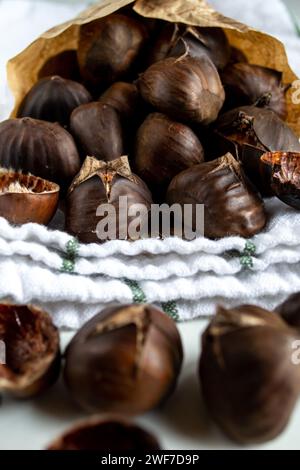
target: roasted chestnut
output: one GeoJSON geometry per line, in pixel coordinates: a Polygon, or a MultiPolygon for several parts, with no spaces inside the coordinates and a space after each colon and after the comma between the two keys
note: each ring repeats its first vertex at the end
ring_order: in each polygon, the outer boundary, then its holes
{"type": "Polygon", "coordinates": [[[2,347],[1,350],[4,354],[0,363],[0,391],[8,393],[18,398],[29,398],[44,391],[54,383],[58,377],[60,370],[60,359],[59,336],[58,332],[48,314],[35,306],[27,305],[0,304],[0,338],[2,347]]]}
{"type": "Polygon", "coordinates": [[[120,416],[107,415],[102,415],[98,417],[93,417],[78,424],[73,427],[52,443],[47,450],[61,451],[82,450],[96,450],[100,452],[153,452],[161,450],[156,438],[143,429],[120,416]]]}
{"type": "Polygon", "coordinates": [[[222,155],[229,150],[238,160],[242,162],[246,175],[250,178],[253,183],[264,196],[268,196],[273,195],[265,178],[265,169],[260,157],[266,152],[273,151],[271,152],[281,151],[300,152],[300,146],[299,139],[289,127],[271,110],[252,106],[245,106],[230,111],[219,117],[218,121],[214,125],[216,131],[212,140],[212,145],[214,148],[214,153],[222,155]]]}
{"type": "MultiPolygon", "coordinates": [[[[177,203],[181,205],[192,204],[195,209],[195,204],[204,204],[204,235],[209,238],[220,238],[228,236],[237,235],[244,237],[251,237],[262,230],[266,223],[266,216],[262,201],[245,175],[240,164],[234,158],[231,154],[227,154],[219,159],[197,165],[182,172],[173,179],[168,189],[167,200],[170,205],[177,203]]],[[[197,225],[194,210],[192,230],[197,231],[197,225]]]]}
{"type": "Polygon", "coordinates": [[[74,400],[85,409],[90,412],[112,412],[133,415],[155,408],[171,394],[175,386],[181,366],[183,355],[181,340],[179,333],[172,319],[152,305],[120,305],[107,308],[87,322],[75,336],[66,350],[66,361],[64,375],[66,384],[74,400]]]}
{"type": "Polygon", "coordinates": [[[226,97],[225,106],[226,109],[232,109],[241,106],[254,104],[258,107],[264,107],[273,110],[281,119],[285,120],[287,116],[287,105],[285,97],[286,89],[282,84],[282,73],[271,69],[246,63],[231,64],[222,72],[221,77],[225,90],[226,97]]]}
{"type": "Polygon", "coordinates": [[[80,31],[78,47],[78,59],[81,72],[83,78],[92,88],[103,90],[119,79],[126,78],[128,75],[140,53],[148,37],[148,32],[142,21],[138,21],[138,19],[120,14],[111,14],[111,15],[81,26],[80,31]]]}
{"type": "Polygon", "coordinates": [[[0,169],[0,216],[5,218],[10,222],[14,224],[23,224],[31,222],[47,225],[52,218],[57,208],[59,199],[59,186],[56,184],[37,177],[7,170],[0,169]]]}
{"type": "Polygon", "coordinates": [[[149,57],[149,64],[151,64],[169,57],[179,57],[187,52],[192,57],[202,57],[203,53],[209,57],[218,69],[223,69],[229,62],[231,54],[231,48],[225,34],[221,28],[209,27],[198,27],[167,23],[162,25],[162,29],[155,42],[149,57]]]}
{"type": "Polygon", "coordinates": [[[208,56],[204,55],[199,58],[194,58],[184,55],[179,58],[168,58],[152,65],[141,75],[137,83],[140,92],[145,101],[149,103],[159,111],[177,120],[189,121],[201,124],[208,124],[216,120],[219,112],[223,105],[225,97],[224,90],[217,70],[213,63],[208,56]]]}
{"type": "Polygon", "coordinates": [[[124,154],[123,141],[123,130],[119,113],[112,107],[100,102],[94,102],[89,104],[83,105],[74,110],[71,116],[70,124],[72,133],[82,152],[82,157],[92,156],[100,160],[109,161],[115,160],[124,154]]]}
{"type": "Polygon", "coordinates": [[[272,191],[278,198],[288,205],[296,209],[300,209],[300,153],[292,152],[267,152],[260,157],[266,174],[269,179],[269,183],[272,191]]]}
{"type": "Polygon", "coordinates": [[[113,239],[128,239],[133,240],[144,235],[143,226],[147,231],[149,214],[151,208],[152,198],[150,193],[144,182],[131,172],[127,157],[122,157],[111,162],[99,161],[91,157],[87,157],[78,176],[74,180],[69,190],[67,199],[66,222],[66,228],[68,232],[76,236],[82,243],[97,243],[113,239]],[[138,210],[138,214],[130,212],[135,208],[138,210]],[[133,223],[133,231],[130,230],[133,223]]]}
{"type": "Polygon", "coordinates": [[[105,104],[113,107],[121,116],[123,120],[130,119],[134,119],[135,115],[139,113],[139,109],[142,105],[142,101],[138,91],[136,85],[132,83],[120,82],[116,82],[109,88],[100,96],[99,101],[105,104]]]}
{"type": "Polygon", "coordinates": [[[197,136],[190,128],[183,124],[174,121],[162,114],[154,113],[149,115],[138,131],[136,139],[135,152],[135,164],[138,175],[148,184],[151,189],[153,194],[164,196],[168,186],[173,177],[185,169],[200,163],[204,160],[204,153],[203,148],[197,136]]]}
{"type": "Polygon", "coordinates": [[[63,126],[68,127],[71,113],[76,108],[81,105],[92,101],[92,97],[85,87],[79,83],[71,80],[67,80],[59,76],[51,76],[53,77],[43,78],[36,83],[25,97],[18,111],[17,117],[28,117],[53,122],[57,122],[63,126]]]}
{"type": "Polygon", "coordinates": [[[300,328],[300,292],[293,294],[287,298],[284,302],[275,309],[281,316],[285,322],[293,327],[300,328]]]}
{"type": "Polygon", "coordinates": [[[0,123],[0,166],[9,169],[20,170],[24,173],[31,173],[42,178],[59,184],[62,188],[66,188],[79,170],[80,168],[80,161],[76,146],[71,135],[64,129],[60,125],[30,118],[23,118],[19,119],[10,119],[0,123]]]}
{"type": "Polygon", "coordinates": [[[297,339],[297,331],[290,328],[278,315],[255,306],[246,305],[231,309],[219,307],[216,314],[202,337],[202,352],[200,362],[200,374],[203,396],[212,418],[231,439],[241,443],[263,442],[273,439],[283,431],[289,420],[300,392],[300,365],[293,361],[294,343],[297,339]]]}

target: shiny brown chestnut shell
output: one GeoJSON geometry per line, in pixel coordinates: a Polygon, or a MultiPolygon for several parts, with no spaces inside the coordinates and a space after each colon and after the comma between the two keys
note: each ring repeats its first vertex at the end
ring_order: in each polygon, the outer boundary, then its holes
{"type": "Polygon", "coordinates": [[[38,73],[38,77],[39,79],[55,75],[59,75],[63,78],[78,81],[82,80],[81,79],[78,61],[77,56],[77,51],[74,49],[69,49],[58,53],[48,59],[42,66],[38,73]]]}
{"type": "Polygon", "coordinates": [[[148,32],[144,25],[138,19],[120,14],[112,14],[98,20],[82,25],[80,29],[78,48],[78,59],[81,72],[83,79],[94,89],[103,90],[116,81],[128,77],[128,76],[148,37],[148,32]]]}
{"type": "Polygon", "coordinates": [[[93,102],[79,107],[73,111],[70,121],[70,126],[72,134],[80,147],[83,158],[87,156],[92,156],[100,160],[107,161],[115,160],[124,154],[123,141],[123,130],[119,113],[113,107],[101,102],[93,102]]]}
{"type": "Polygon", "coordinates": [[[59,186],[56,184],[31,175],[0,169],[0,216],[5,218],[11,223],[16,224],[35,223],[47,225],[51,220],[54,215],[58,205],[59,199],[59,186]]]}
{"type": "Polygon", "coordinates": [[[221,28],[207,27],[198,27],[167,23],[162,25],[160,32],[149,55],[149,65],[169,57],[179,57],[187,52],[192,57],[202,57],[203,53],[207,55],[218,69],[222,69],[226,66],[230,59],[231,53],[231,48],[225,34],[221,28]]]}
{"type": "Polygon", "coordinates": [[[242,163],[246,174],[263,196],[268,196],[273,195],[265,178],[265,169],[260,157],[266,152],[285,151],[296,152],[300,151],[300,145],[298,137],[295,134],[274,112],[268,109],[258,108],[254,106],[245,106],[230,111],[219,117],[218,121],[214,124],[215,133],[212,139],[212,145],[214,148],[214,153],[221,155],[228,151],[234,155],[236,159],[242,163]]]}
{"type": "Polygon", "coordinates": [[[293,294],[286,299],[282,304],[276,307],[275,311],[280,314],[280,315],[287,324],[298,329],[300,328],[300,293],[298,292],[293,294]]]}
{"type": "Polygon", "coordinates": [[[152,202],[152,197],[147,187],[143,181],[131,172],[127,157],[122,157],[111,162],[98,161],[88,156],[79,174],[72,184],[67,197],[66,222],[66,230],[77,237],[82,243],[99,243],[111,239],[136,239],[129,232],[130,224],[137,220],[137,216],[129,214],[130,208],[138,204],[143,205],[147,214],[141,214],[139,218],[140,223],[139,226],[142,233],[143,216],[148,219],[152,202]],[[116,225],[116,230],[112,232],[109,226],[106,234],[100,234],[97,228],[99,223],[107,221],[107,217],[113,217],[110,223],[116,225]],[[116,210],[116,221],[114,215],[97,215],[97,208],[109,205],[116,210]],[[123,201],[119,202],[121,197],[126,198],[127,210],[127,220],[119,217],[120,212],[123,201]]]}
{"type": "Polygon", "coordinates": [[[174,321],[165,314],[152,305],[120,305],[107,308],[87,322],[75,336],[68,347],[66,353],[66,363],[64,373],[65,382],[73,398],[81,407],[90,412],[109,412],[133,415],[141,413],[156,407],[170,395],[174,390],[182,362],[183,354],[180,336],[174,321]]]}
{"type": "Polygon", "coordinates": [[[74,426],[53,442],[50,445],[47,450],[61,451],[82,450],[92,450],[105,453],[110,452],[154,452],[160,450],[159,444],[155,437],[140,427],[120,416],[114,415],[100,415],[81,422],[74,426]]]}
{"type": "Polygon", "coordinates": [[[17,117],[28,117],[53,122],[57,122],[63,126],[68,127],[71,113],[76,108],[81,105],[92,101],[92,97],[83,85],[72,80],[68,80],[56,75],[50,77],[44,78],[38,81],[31,89],[24,99],[17,113],[17,117]]]}
{"type": "MultiPolygon", "coordinates": [[[[168,189],[167,196],[167,201],[170,205],[178,203],[182,206],[186,204],[204,204],[204,235],[209,238],[219,238],[236,235],[247,238],[251,237],[262,230],[266,223],[266,216],[262,201],[245,175],[240,164],[234,158],[231,154],[227,154],[219,159],[197,165],[182,172],[173,179],[168,189]]],[[[197,228],[193,219],[193,231],[197,228]]]]}
{"type": "Polygon", "coordinates": [[[275,70],[260,66],[250,64],[241,62],[243,63],[230,64],[221,74],[221,78],[225,91],[226,96],[225,105],[225,109],[231,109],[246,105],[255,105],[258,107],[262,107],[273,110],[284,121],[287,116],[287,105],[285,96],[286,88],[282,84],[282,73],[275,70]]]}
{"type": "Polygon", "coordinates": [[[204,153],[203,148],[197,136],[188,126],[174,121],[165,115],[158,113],[154,113],[149,115],[142,125],[139,129],[136,137],[135,154],[135,167],[138,174],[149,186],[154,194],[163,197],[172,178],[185,169],[198,164],[204,160],[204,153]]]}
{"type": "Polygon", "coordinates": [[[60,125],[30,118],[22,118],[18,119],[10,119],[0,123],[0,166],[9,169],[20,170],[24,173],[29,173],[47,180],[59,184],[62,189],[66,188],[70,183],[80,168],[80,160],[75,143],[71,135],[64,129],[60,125]]]}
{"type": "Polygon", "coordinates": [[[35,306],[29,305],[0,304],[0,336],[1,344],[4,345],[5,359],[5,364],[0,364],[0,391],[5,392],[18,398],[29,398],[43,392],[57,380],[60,370],[60,357],[59,336],[58,331],[53,324],[51,318],[47,313],[35,306]]]}
{"type": "Polygon", "coordinates": [[[99,101],[114,108],[121,116],[123,120],[134,119],[136,114],[140,113],[140,107],[142,107],[142,101],[136,85],[132,83],[122,82],[116,82],[110,87],[100,96],[99,101]]]}
{"type": "Polygon", "coordinates": [[[272,192],[282,201],[288,205],[296,209],[300,210],[300,152],[269,152],[261,155],[261,161],[265,169],[266,179],[268,178],[272,192]]]}
{"type": "Polygon", "coordinates": [[[289,327],[278,315],[255,306],[246,305],[227,310],[221,306],[202,337],[202,351],[199,368],[203,397],[211,416],[226,435],[235,441],[243,444],[264,442],[273,439],[281,433],[287,425],[300,393],[300,382],[299,365],[292,363],[293,344],[297,339],[297,332],[289,327]]]}
{"type": "Polygon", "coordinates": [[[161,112],[168,115],[178,121],[183,120],[203,124],[208,124],[216,120],[219,112],[223,105],[225,97],[224,90],[217,69],[209,58],[205,54],[200,58],[192,58],[185,55],[179,58],[168,58],[152,65],[141,75],[137,83],[140,92],[145,101],[161,112]]]}

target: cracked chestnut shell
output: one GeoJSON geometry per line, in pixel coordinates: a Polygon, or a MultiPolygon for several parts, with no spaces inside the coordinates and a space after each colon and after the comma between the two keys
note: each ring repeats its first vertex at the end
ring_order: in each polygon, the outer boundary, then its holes
{"type": "Polygon", "coordinates": [[[10,119],[0,123],[0,166],[10,169],[20,170],[24,173],[31,173],[34,175],[59,184],[62,189],[68,187],[70,183],[80,168],[80,160],[75,143],[71,135],[64,129],[60,125],[30,118],[22,118],[18,119],[10,119]]]}
{"type": "Polygon", "coordinates": [[[107,161],[115,160],[124,154],[123,135],[123,130],[119,113],[113,107],[101,102],[93,102],[79,107],[74,110],[71,116],[70,125],[72,134],[82,151],[83,159],[87,156],[92,156],[100,160],[107,161]]]}
{"type": "Polygon", "coordinates": [[[29,398],[43,392],[57,380],[60,370],[60,359],[59,336],[58,331],[53,324],[49,315],[41,309],[31,305],[0,304],[0,339],[4,345],[5,359],[5,364],[0,364],[0,391],[5,392],[18,398],[29,398]]]}
{"type": "Polygon", "coordinates": [[[138,19],[120,14],[113,14],[81,26],[80,31],[78,47],[78,61],[83,79],[94,89],[105,89],[113,83],[128,76],[144,45],[148,37],[148,32],[145,26],[138,19]]]}
{"type": "Polygon", "coordinates": [[[138,174],[149,186],[152,190],[153,194],[164,196],[168,186],[173,177],[185,169],[201,163],[204,159],[204,151],[200,141],[194,132],[187,126],[177,122],[160,113],[154,113],[149,115],[142,125],[139,129],[136,137],[135,154],[135,166],[138,174]]]}
{"type": "Polygon", "coordinates": [[[229,151],[241,162],[247,175],[263,196],[268,196],[272,195],[268,182],[266,181],[264,164],[261,162],[260,158],[264,153],[280,151],[288,152],[300,152],[300,145],[298,137],[295,134],[274,112],[268,109],[258,108],[254,106],[244,106],[230,111],[219,117],[218,121],[214,125],[216,131],[212,139],[214,147],[215,153],[224,154],[224,152],[229,151]]]}
{"type": "Polygon", "coordinates": [[[71,80],[67,80],[57,75],[51,77],[43,78],[36,83],[25,97],[18,111],[17,117],[29,117],[51,122],[57,122],[63,126],[68,128],[71,113],[76,108],[81,105],[92,101],[92,97],[85,87],[79,83],[71,80]]]}
{"type": "Polygon", "coordinates": [[[189,121],[201,124],[208,124],[216,120],[219,112],[223,105],[225,97],[224,90],[217,70],[213,63],[208,56],[204,55],[199,58],[195,58],[184,55],[179,58],[168,58],[152,65],[141,75],[137,83],[140,92],[144,100],[150,104],[159,111],[177,120],[189,121]]]}
{"type": "Polygon", "coordinates": [[[299,365],[292,363],[293,344],[297,337],[297,331],[290,328],[278,315],[255,306],[246,305],[226,310],[219,306],[216,315],[203,335],[202,340],[202,351],[199,368],[203,397],[212,417],[226,435],[235,441],[245,444],[256,442],[264,442],[273,439],[283,431],[288,423],[300,393],[300,382],[299,365]]]}
{"type": "Polygon", "coordinates": [[[138,177],[131,172],[127,157],[125,156],[110,162],[99,161],[91,157],[87,157],[80,172],[71,185],[67,198],[66,221],[66,228],[68,232],[76,236],[82,243],[97,243],[112,239],[134,239],[135,234],[130,234],[130,224],[134,222],[142,229],[144,218],[148,219],[152,202],[152,197],[145,183],[138,177]],[[99,208],[107,208],[108,204],[115,209],[116,217],[116,231],[112,233],[110,227],[105,231],[105,238],[98,225],[111,221],[111,225],[115,226],[115,216],[105,210],[105,214],[99,214],[99,208]],[[130,214],[130,208],[138,204],[143,205],[146,213],[141,213],[139,217],[130,214]],[[119,201],[121,197],[126,198],[127,210],[127,220],[119,216],[121,209],[124,201],[119,201]]]}
{"type": "Polygon", "coordinates": [[[66,362],[64,374],[66,384],[73,398],[81,407],[90,412],[109,412],[133,415],[145,412],[156,407],[169,396],[174,390],[182,362],[183,354],[180,336],[174,321],[152,305],[120,305],[107,308],[87,322],[75,336],[68,347],[66,353],[66,362]]]}
{"type": "Polygon", "coordinates": [[[58,205],[59,199],[59,186],[56,184],[31,175],[0,169],[0,216],[6,218],[10,223],[17,224],[24,224],[30,222],[47,225],[54,215],[58,205]]]}
{"type": "Polygon", "coordinates": [[[296,292],[298,293],[293,294],[286,299],[282,304],[276,307],[275,311],[279,313],[286,323],[293,327],[300,328],[300,292],[296,292]]]}
{"type": "MultiPolygon", "coordinates": [[[[244,173],[241,166],[230,153],[220,158],[212,161],[199,164],[182,172],[173,179],[168,189],[167,196],[167,201],[170,205],[178,203],[182,206],[186,204],[204,204],[204,235],[209,238],[219,238],[236,235],[247,238],[251,237],[262,230],[266,223],[266,215],[264,209],[263,202],[244,173]]],[[[197,231],[196,222],[194,214],[192,230],[197,231]]]]}
{"type": "Polygon", "coordinates": [[[226,66],[230,59],[231,53],[231,48],[225,34],[221,28],[207,27],[200,27],[188,26],[176,23],[172,24],[163,24],[160,32],[149,55],[149,65],[169,57],[179,57],[187,52],[192,57],[202,57],[204,53],[209,57],[218,69],[222,69],[226,66]]]}
{"type": "Polygon", "coordinates": [[[300,210],[300,153],[292,152],[269,152],[261,155],[261,161],[265,170],[266,175],[266,179],[268,179],[271,190],[278,198],[286,204],[296,209],[300,210]]]}
{"type": "Polygon", "coordinates": [[[231,64],[222,72],[221,77],[224,87],[226,96],[225,105],[225,109],[232,109],[241,106],[254,104],[258,107],[264,107],[273,110],[284,121],[287,116],[287,105],[285,97],[286,88],[282,83],[282,73],[272,69],[246,63],[231,64]]]}
{"type": "Polygon", "coordinates": [[[61,451],[80,450],[96,450],[102,452],[154,452],[160,450],[159,444],[155,437],[140,427],[120,416],[114,415],[101,415],[81,422],[74,426],[50,444],[47,450],[61,451]]]}

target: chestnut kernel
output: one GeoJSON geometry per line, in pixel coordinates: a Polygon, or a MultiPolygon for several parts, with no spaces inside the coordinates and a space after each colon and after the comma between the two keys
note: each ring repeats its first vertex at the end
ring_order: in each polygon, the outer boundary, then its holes
{"type": "Polygon", "coordinates": [[[264,442],[275,438],[285,429],[300,393],[300,381],[299,366],[292,362],[293,343],[297,338],[297,331],[290,328],[278,315],[255,306],[246,305],[227,310],[219,306],[216,314],[202,337],[202,353],[200,361],[200,374],[203,396],[212,417],[226,435],[235,441],[245,444],[256,442],[264,442]]]}
{"type": "Polygon", "coordinates": [[[269,185],[265,178],[265,169],[260,157],[266,152],[273,152],[280,151],[289,152],[300,152],[300,146],[299,139],[291,129],[271,109],[258,108],[254,106],[244,106],[230,111],[219,117],[218,121],[214,125],[216,131],[213,140],[216,146],[215,151],[221,154],[225,151],[229,151],[242,163],[246,174],[263,196],[268,196],[272,195],[269,185]]]}
{"type": "Polygon", "coordinates": [[[269,152],[261,155],[261,161],[265,170],[272,192],[281,200],[288,205],[296,209],[300,210],[300,152],[269,152]]]}
{"type": "Polygon", "coordinates": [[[287,116],[287,105],[285,97],[286,88],[282,84],[282,73],[268,68],[246,63],[231,64],[222,72],[221,77],[225,90],[226,95],[225,108],[230,109],[245,105],[255,105],[258,107],[265,107],[274,111],[281,119],[285,120],[287,116]]]}
{"type": "Polygon", "coordinates": [[[175,323],[169,317],[152,305],[121,305],[107,308],[87,322],[75,336],[69,345],[66,352],[66,361],[64,375],[66,384],[74,400],[85,409],[90,412],[109,412],[133,415],[155,408],[173,392],[182,363],[183,354],[180,336],[175,323]]]}
{"type": "Polygon", "coordinates": [[[102,415],[98,417],[93,417],[74,426],[52,443],[47,450],[61,451],[80,450],[96,450],[102,452],[154,452],[161,449],[155,437],[143,429],[120,416],[114,415],[102,415]]]}
{"type": "Polygon", "coordinates": [[[123,131],[119,113],[112,107],[100,102],[94,102],[79,107],[74,110],[71,116],[70,124],[72,133],[79,146],[82,150],[83,157],[92,156],[104,161],[112,161],[124,154],[123,147],[123,131]]]}
{"type": "Polygon", "coordinates": [[[59,336],[58,331],[53,324],[49,315],[41,309],[31,305],[0,304],[0,339],[5,346],[5,364],[0,364],[0,391],[5,392],[18,398],[29,398],[38,394],[44,391],[48,388],[57,380],[60,370],[60,359],[59,336]]]}
{"type": "Polygon", "coordinates": [[[29,118],[22,118],[18,119],[10,119],[0,123],[0,166],[9,169],[20,170],[24,173],[29,173],[47,180],[59,184],[62,189],[68,187],[70,183],[80,168],[80,160],[75,143],[71,135],[67,131],[57,124],[29,118]]]}
{"type": "Polygon", "coordinates": [[[24,224],[30,222],[47,225],[52,218],[57,208],[59,200],[59,186],[56,184],[31,175],[13,172],[8,170],[0,169],[0,216],[6,218],[10,223],[17,224],[24,224]]]}
{"type": "Polygon", "coordinates": [[[28,117],[53,122],[57,122],[63,126],[68,128],[71,113],[76,108],[81,105],[92,101],[92,97],[85,87],[79,83],[71,80],[67,80],[61,77],[56,75],[39,80],[31,89],[25,97],[18,111],[17,117],[28,117]]]}
{"type": "Polygon", "coordinates": [[[111,15],[81,26],[78,47],[78,60],[82,76],[87,83],[95,89],[105,89],[113,83],[118,80],[128,76],[148,37],[148,32],[142,21],[138,21],[138,19],[120,14],[111,14],[111,15]]]}
{"type": "MultiPolygon", "coordinates": [[[[73,182],[69,190],[67,199],[66,220],[66,228],[69,233],[76,235],[79,240],[84,243],[97,243],[105,241],[108,239],[131,239],[129,228],[131,222],[136,221],[136,217],[129,215],[130,207],[140,204],[148,210],[147,217],[150,211],[152,202],[152,197],[145,183],[138,177],[131,172],[127,157],[124,156],[111,162],[99,161],[92,157],[87,157],[80,172],[73,182]],[[116,214],[117,220],[112,220],[112,225],[116,225],[116,229],[115,233],[106,233],[107,238],[103,239],[101,234],[97,229],[98,223],[102,220],[107,220],[106,215],[97,216],[97,209],[102,206],[109,204],[114,208],[116,214]],[[121,197],[126,198],[128,220],[118,217],[122,204],[121,197]]],[[[112,214],[107,217],[113,217],[116,215],[112,214]]]]}
{"type": "Polygon", "coordinates": [[[208,124],[216,120],[219,112],[223,105],[225,97],[224,90],[217,70],[213,63],[208,56],[204,55],[199,58],[195,58],[184,55],[179,58],[168,58],[152,65],[141,75],[137,83],[140,92],[145,101],[149,103],[159,111],[172,117],[176,120],[190,121],[201,124],[208,124]]]}
{"type": "Polygon", "coordinates": [[[174,121],[162,114],[158,113],[154,113],[149,115],[142,125],[139,129],[136,137],[135,154],[135,164],[137,173],[149,186],[152,190],[153,194],[165,195],[167,188],[173,177],[185,169],[200,163],[204,160],[204,153],[203,148],[197,136],[188,126],[174,121]]]}
{"type": "MultiPolygon", "coordinates": [[[[219,238],[236,235],[244,237],[251,237],[262,230],[266,223],[266,216],[262,200],[256,192],[245,175],[240,164],[229,153],[219,159],[194,166],[180,173],[172,180],[167,193],[167,200],[170,205],[177,203],[181,205],[188,204],[204,204],[204,235],[209,238],[219,238]]],[[[193,230],[196,230],[196,223],[193,219],[193,230]]]]}

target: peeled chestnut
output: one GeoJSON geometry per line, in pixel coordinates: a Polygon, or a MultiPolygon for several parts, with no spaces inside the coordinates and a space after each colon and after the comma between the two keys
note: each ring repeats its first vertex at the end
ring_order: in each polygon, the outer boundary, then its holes
{"type": "Polygon", "coordinates": [[[152,65],[141,75],[137,83],[140,92],[145,101],[149,103],[159,111],[177,120],[189,121],[201,124],[208,124],[216,120],[219,112],[223,105],[225,97],[224,90],[217,69],[209,58],[205,54],[200,58],[194,58],[184,55],[179,58],[168,58],[152,65]]]}
{"type": "Polygon", "coordinates": [[[127,157],[122,157],[110,162],[99,161],[91,157],[87,157],[80,172],[71,185],[67,198],[66,221],[66,228],[68,232],[76,236],[82,243],[97,243],[113,239],[132,239],[140,238],[143,233],[144,218],[148,220],[152,199],[150,192],[144,182],[131,172],[127,157]],[[144,210],[140,215],[129,213],[134,207],[141,208],[136,205],[142,205],[144,210]],[[130,225],[134,223],[134,232],[130,231],[130,225]]]}
{"type": "Polygon", "coordinates": [[[31,222],[47,225],[52,218],[57,208],[59,199],[59,186],[56,184],[31,175],[0,169],[0,216],[5,218],[10,222],[14,224],[23,224],[31,222]]]}
{"type": "Polygon", "coordinates": [[[187,52],[192,57],[202,57],[203,53],[207,55],[218,69],[222,69],[226,66],[230,59],[231,53],[231,48],[225,34],[221,28],[209,27],[196,27],[169,23],[162,25],[162,29],[155,42],[149,57],[149,64],[151,64],[169,57],[179,57],[187,52]]]}
{"type": "Polygon", "coordinates": [[[53,324],[49,315],[41,309],[31,305],[26,305],[0,304],[0,340],[4,346],[5,358],[0,363],[0,391],[8,393],[18,398],[29,398],[45,390],[53,384],[58,377],[60,370],[60,359],[59,336],[58,331],[53,324]]]}
{"type": "Polygon", "coordinates": [[[276,308],[276,312],[278,312],[287,324],[293,327],[300,328],[300,292],[293,294],[286,299],[283,303],[276,308]]]}
{"type": "Polygon", "coordinates": [[[71,80],[67,80],[59,76],[51,76],[53,77],[43,78],[36,83],[25,97],[18,111],[18,117],[28,117],[53,122],[57,122],[63,126],[68,127],[71,113],[76,108],[81,105],[92,101],[92,97],[85,87],[79,83],[71,80]]]}
{"type": "Polygon", "coordinates": [[[31,173],[44,179],[57,183],[63,188],[67,187],[80,168],[80,161],[76,146],[71,135],[64,129],[60,125],[30,118],[22,118],[20,119],[10,119],[0,123],[0,166],[10,169],[20,170],[24,173],[31,173]]]}
{"type": "Polygon", "coordinates": [[[296,209],[300,209],[300,152],[269,152],[261,155],[261,161],[265,170],[272,192],[281,200],[288,205],[296,209]]]}
{"type": "MultiPolygon", "coordinates": [[[[180,173],[172,180],[167,193],[167,200],[170,205],[177,203],[181,205],[188,204],[204,204],[204,235],[209,238],[219,238],[236,235],[243,237],[251,237],[262,230],[266,223],[266,216],[262,201],[245,175],[240,164],[234,158],[231,154],[227,154],[221,158],[194,166],[180,173]]],[[[192,230],[197,231],[196,221],[194,215],[192,230]]]]}
{"type": "Polygon", "coordinates": [[[158,113],[153,113],[148,116],[138,131],[136,139],[135,152],[135,162],[136,170],[140,177],[149,185],[152,190],[153,194],[164,194],[173,177],[185,169],[202,162],[204,159],[204,153],[203,148],[198,138],[190,128],[183,124],[174,121],[162,114],[158,113]]]}
{"type": "Polygon", "coordinates": [[[200,374],[203,396],[212,417],[226,435],[236,441],[242,443],[263,442],[273,439],[281,433],[287,425],[300,393],[300,367],[297,361],[293,362],[294,342],[298,340],[297,331],[290,328],[278,315],[255,306],[246,305],[227,310],[219,306],[215,316],[202,337],[202,353],[200,361],[200,374]]]}
{"type": "Polygon", "coordinates": [[[287,105],[285,97],[286,88],[282,84],[282,73],[271,69],[246,63],[231,64],[222,72],[221,77],[225,90],[226,97],[225,106],[229,110],[241,106],[254,104],[258,107],[264,107],[273,110],[281,119],[285,120],[287,116],[287,105]]]}
{"type": "Polygon", "coordinates": [[[105,89],[117,80],[127,77],[140,53],[148,37],[148,32],[142,21],[141,22],[136,18],[119,14],[112,14],[98,20],[82,25],[80,29],[78,48],[78,60],[82,76],[87,83],[92,87],[96,89],[105,89]]]}
{"type": "Polygon", "coordinates": [[[175,386],[181,366],[183,355],[181,340],[175,324],[172,319],[152,305],[120,305],[107,308],[87,322],[75,336],[69,345],[66,352],[66,362],[64,374],[66,384],[73,398],[81,407],[90,412],[113,412],[131,415],[138,414],[155,408],[171,394],[175,386]]]}
{"type": "Polygon", "coordinates": [[[268,196],[272,194],[265,176],[265,169],[260,157],[266,152],[286,151],[295,152],[300,151],[300,146],[299,139],[291,129],[271,110],[252,106],[245,106],[230,111],[221,116],[215,124],[215,134],[212,139],[212,143],[215,148],[215,153],[224,154],[225,151],[229,151],[242,163],[247,175],[262,194],[268,196]]]}
{"type": "Polygon", "coordinates": [[[70,124],[72,134],[79,145],[82,152],[83,157],[90,156],[106,161],[112,161],[124,154],[123,143],[123,130],[119,113],[112,107],[101,102],[94,102],[89,104],[83,105],[74,110],[71,116],[70,124]]]}
{"type": "Polygon", "coordinates": [[[150,434],[138,426],[130,422],[119,416],[104,415],[99,417],[94,417],[77,424],[52,443],[47,450],[61,451],[82,450],[96,450],[100,452],[154,452],[161,449],[155,437],[150,434]]]}

